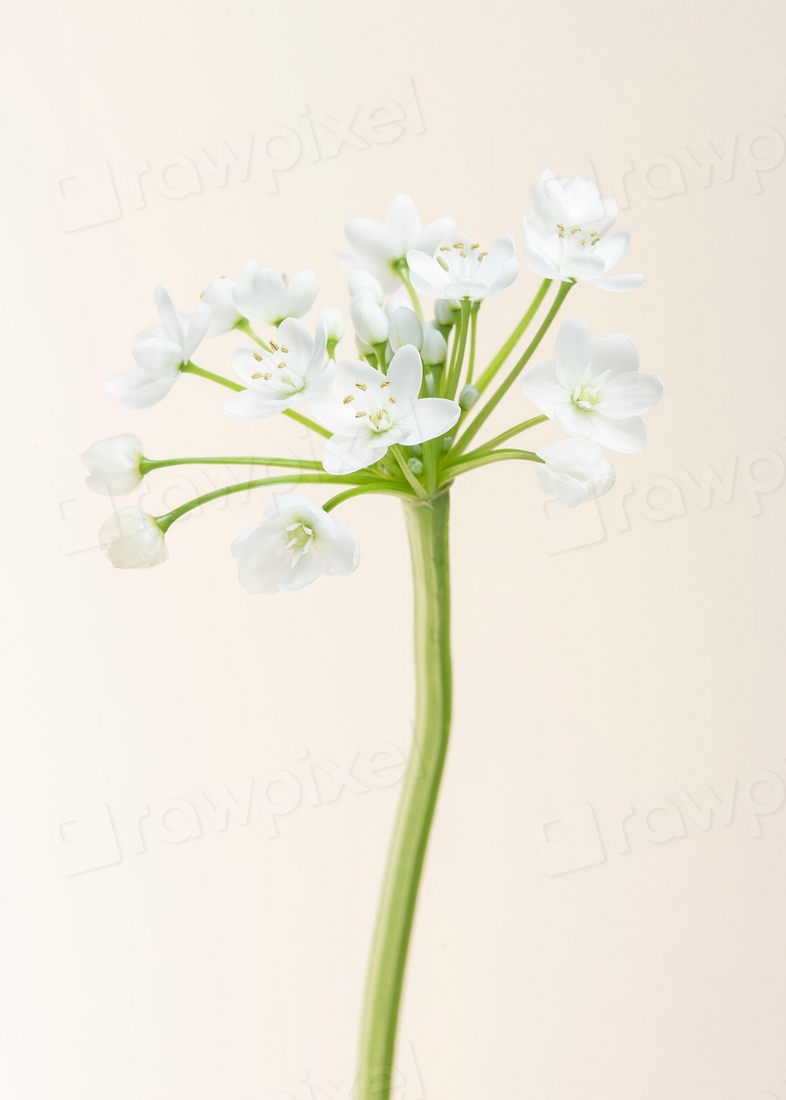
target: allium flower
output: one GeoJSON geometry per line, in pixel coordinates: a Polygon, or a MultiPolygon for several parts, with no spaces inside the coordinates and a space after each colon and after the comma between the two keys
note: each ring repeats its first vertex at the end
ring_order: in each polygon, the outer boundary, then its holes
{"type": "Polygon", "coordinates": [[[296,590],[310,584],[323,574],[346,577],[358,566],[360,552],[358,543],[350,531],[313,501],[296,494],[284,494],[274,499],[265,511],[263,521],[240,534],[232,544],[232,553],[238,560],[238,575],[242,587],[251,593],[267,593],[296,590]]]}
{"type": "Polygon", "coordinates": [[[644,274],[607,276],[606,272],[621,259],[628,247],[630,236],[627,230],[605,236],[618,214],[617,202],[612,199],[602,200],[596,184],[586,177],[558,178],[548,168],[538,176],[532,185],[530,199],[532,214],[522,219],[522,230],[525,240],[524,261],[531,270],[545,278],[564,281],[574,280],[610,290],[621,291],[637,288],[644,280],[644,274]]]}
{"type": "Polygon", "coordinates": [[[116,512],[106,520],[99,530],[99,539],[102,549],[114,567],[126,569],[137,568],[148,568],[164,562],[168,556],[164,534],[152,516],[135,506],[128,506],[116,512]]]}
{"type": "Polygon", "coordinates": [[[311,401],[311,408],[330,431],[335,433],[327,442],[323,455],[323,466],[331,474],[347,474],[371,465],[383,456],[391,445],[402,442],[408,445],[419,444],[446,433],[456,422],[461,412],[457,403],[443,398],[418,399],[422,378],[422,364],[417,348],[406,344],[393,357],[386,375],[366,364],[353,360],[340,360],[337,365],[333,394],[324,394],[311,401]]]}
{"type": "Polygon", "coordinates": [[[451,217],[441,217],[423,228],[416,206],[407,194],[398,194],[391,201],[384,224],[369,218],[354,218],[347,223],[346,236],[355,255],[337,254],[336,258],[343,266],[351,268],[360,267],[373,274],[388,292],[400,284],[396,266],[404,260],[411,249],[419,250],[430,254],[445,236],[454,232],[457,222],[451,217]]]}
{"type": "Polygon", "coordinates": [[[267,417],[307,401],[327,388],[336,369],[332,361],[326,361],[326,337],[322,325],[318,323],[314,337],[302,322],[290,317],[280,325],[277,335],[281,342],[270,341],[271,352],[258,348],[241,348],[234,351],[232,358],[233,369],[247,388],[228,397],[223,404],[223,411],[234,419],[254,419],[267,417]]]}
{"type": "Polygon", "coordinates": [[[541,489],[548,498],[567,508],[574,507],[590,499],[602,496],[611,489],[615,481],[614,469],[597,444],[585,440],[563,439],[542,448],[536,453],[545,461],[534,465],[535,473],[541,489]]]}
{"type": "Polygon", "coordinates": [[[138,437],[129,432],[99,441],[90,446],[81,457],[90,474],[85,480],[87,487],[99,494],[112,496],[123,495],[133,491],[142,481],[140,466],[142,455],[142,443],[138,437]]]}
{"type": "Polygon", "coordinates": [[[639,372],[639,355],[633,340],[625,335],[593,337],[591,327],[574,316],[564,322],[557,336],[554,361],[538,363],[521,377],[521,387],[526,397],[573,437],[590,440],[622,453],[633,453],[642,450],[646,442],[646,430],[640,416],[655,406],[663,395],[664,385],[655,374],[639,372]]]}
{"type": "Polygon", "coordinates": [[[262,267],[255,261],[248,261],[243,270],[243,280],[232,288],[234,304],[243,317],[259,323],[277,325],[288,317],[300,318],[310,309],[315,300],[320,287],[320,281],[311,269],[301,269],[287,282],[275,269],[262,267]]]}
{"type": "Polygon", "coordinates": [[[211,318],[211,310],[203,301],[189,315],[185,322],[176,309],[168,288],[163,284],[158,284],[154,294],[162,324],[148,327],[136,335],[132,351],[136,366],[109,379],[104,386],[109,392],[119,397],[121,406],[138,409],[147,408],[161,401],[168,393],[178,378],[181,366],[188,362],[207,333],[211,318]]]}
{"type": "Polygon", "coordinates": [[[518,261],[513,258],[515,247],[513,239],[509,234],[503,234],[487,251],[482,250],[479,243],[464,235],[453,235],[444,239],[431,256],[419,251],[410,251],[407,255],[413,287],[427,296],[442,299],[482,299],[485,295],[503,290],[515,280],[519,269],[518,261]]]}

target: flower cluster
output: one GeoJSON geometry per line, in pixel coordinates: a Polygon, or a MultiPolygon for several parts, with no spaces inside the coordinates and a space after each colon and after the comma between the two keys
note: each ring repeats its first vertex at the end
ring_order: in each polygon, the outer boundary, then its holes
{"type": "MultiPolygon", "coordinates": [[[[629,247],[627,231],[610,233],[618,208],[588,178],[560,179],[546,169],[531,186],[530,211],[522,220],[524,264],[543,281],[513,333],[483,371],[475,373],[478,316],[485,297],[509,288],[520,275],[514,238],[506,233],[488,246],[461,231],[453,217],[442,217],[423,227],[413,200],[402,193],[392,200],[384,223],[357,217],[345,227],[351,251],[335,257],[349,271],[350,313],[357,354],[337,359],[336,350],[345,335],[344,317],[334,306],[323,306],[312,329],[303,319],[314,306],[321,284],[310,268],[288,277],[249,259],[236,280],[220,277],[209,284],[195,309],[180,312],[163,283],[154,292],[161,323],[140,331],[132,346],[133,367],[106,383],[122,405],[140,410],[163,400],[183,373],[204,378],[230,391],[222,406],[227,417],[248,420],[283,414],[303,424],[325,442],[321,462],[263,456],[219,461],[286,468],[286,472],[216,490],[155,518],[134,505],[118,509],[101,528],[100,541],[113,566],[144,569],[167,559],[166,531],[177,519],[210,498],[242,489],[308,483],[342,488],[323,505],[290,490],[274,497],[260,523],[239,535],[232,546],[242,586],[251,592],[292,591],[324,575],[346,576],[356,568],[360,553],[354,536],[330,513],[346,499],[369,492],[390,494],[414,505],[427,505],[461,474],[499,460],[532,461],[540,487],[549,499],[569,508],[610,491],[615,473],[602,448],[627,454],[641,450],[647,437],[641,417],[660,400],[664,388],[657,375],[640,371],[637,347],[627,335],[594,336],[585,321],[569,316],[558,332],[553,360],[528,365],[571,288],[580,283],[623,292],[641,285],[643,275],[607,274],[629,247]],[[538,412],[483,443],[469,447],[515,382],[538,412]],[[239,381],[202,369],[193,360],[203,340],[238,331],[248,342],[232,351],[230,367],[239,381]],[[568,436],[532,451],[509,447],[508,441],[550,419],[568,436]],[[500,381],[499,375],[554,285],[556,294],[534,337],[500,381]],[[426,320],[420,295],[433,300],[433,316],[426,320]]],[[[89,488],[112,497],[133,492],[151,470],[213,459],[148,459],[137,436],[126,433],[97,442],[84,453],[89,488]]]]}

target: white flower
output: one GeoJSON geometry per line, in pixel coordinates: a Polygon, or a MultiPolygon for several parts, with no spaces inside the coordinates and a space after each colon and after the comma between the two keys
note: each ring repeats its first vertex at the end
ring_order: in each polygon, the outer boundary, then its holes
{"type": "Polygon", "coordinates": [[[394,309],[390,315],[388,339],[394,353],[403,346],[410,344],[416,347],[418,351],[422,350],[424,337],[423,327],[416,313],[402,302],[399,307],[394,309]]]}
{"type": "Polygon", "coordinates": [[[535,464],[535,473],[541,489],[548,498],[567,508],[574,507],[590,499],[602,496],[611,489],[615,481],[615,471],[597,444],[585,440],[563,439],[542,448],[536,453],[543,459],[545,464],[535,464]]]}
{"type": "Polygon", "coordinates": [[[344,474],[353,472],[373,464],[385,454],[389,446],[397,443],[418,444],[444,434],[457,422],[461,412],[457,403],[441,398],[418,399],[422,378],[422,364],[417,348],[406,344],[394,355],[386,375],[366,364],[353,360],[341,360],[337,365],[333,394],[323,394],[310,403],[312,409],[329,430],[335,433],[327,442],[323,456],[323,466],[331,474],[344,474]]]}
{"type": "Polygon", "coordinates": [[[335,258],[344,266],[351,268],[362,267],[375,276],[386,290],[393,290],[399,283],[399,276],[395,266],[405,260],[411,249],[432,253],[441,239],[455,230],[456,222],[452,217],[441,217],[423,228],[416,206],[407,194],[398,194],[391,201],[384,224],[369,218],[354,218],[347,223],[346,236],[355,256],[338,253],[335,258]]]}
{"type": "Polygon", "coordinates": [[[99,494],[113,496],[127,494],[139,485],[142,480],[140,465],[142,457],[142,444],[140,439],[132,434],[126,433],[99,441],[90,446],[81,457],[90,474],[85,480],[87,487],[99,494]]]}
{"type": "Polygon", "coordinates": [[[350,274],[349,281],[350,294],[352,299],[363,297],[371,297],[378,305],[382,305],[384,298],[384,290],[378,279],[370,273],[362,269],[356,269],[350,274]]]}
{"type": "Polygon", "coordinates": [[[350,310],[352,321],[359,339],[365,347],[369,348],[387,341],[389,329],[389,323],[386,311],[369,297],[364,297],[352,299],[350,310]]]}
{"type": "Polygon", "coordinates": [[[109,379],[104,387],[111,393],[119,397],[121,406],[138,409],[147,408],[161,401],[168,393],[179,376],[180,368],[189,361],[205,336],[211,320],[211,311],[208,305],[201,303],[189,314],[185,323],[175,306],[168,288],[162,283],[156,287],[154,295],[162,324],[148,327],[136,335],[132,351],[136,366],[109,379]]]}
{"type": "Polygon", "coordinates": [[[463,235],[453,235],[444,239],[431,256],[421,251],[410,251],[407,256],[413,287],[431,298],[480,300],[487,294],[503,290],[515,280],[519,269],[518,261],[513,258],[515,247],[513,239],[509,234],[504,234],[485,252],[478,243],[463,235]]]}
{"type": "Polygon", "coordinates": [[[530,199],[532,214],[522,219],[522,230],[525,240],[524,261],[532,271],[545,278],[564,281],[574,280],[610,290],[621,291],[637,288],[646,276],[638,274],[607,276],[606,272],[621,259],[628,247],[630,236],[627,230],[605,236],[618,214],[617,202],[612,199],[602,200],[596,184],[586,177],[558,178],[548,168],[538,176],[532,186],[530,199]]]}
{"type": "Polygon", "coordinates": [[[265,511],[263,521],[240,534],[232,545],[232,553],[238,560],[238,575],[242,587],[251,593],[267,593],[296,590],[310,584],[323,574],[345,576],[353,572],[358,564],[360,552],[357,541],[348,529],[314,502],[297,494],[285,494],[274,499],[265,511]]]}
{"type": "Polygon", "coordinates": [[[275,269],[262,267],[255,261],[248,261],[244,268],[244,280],[233,287],[234,304],[243,317],[259,323],[277,325],[285,319],[291,317],[300,318],[311,309],[320,287],[320,281],[311,269],[301,269],[287,282],[275,269]]]}
{"type": "Polygon", "coordinates": [[[237,286],[251,288],[254,275],[259,265],[252,259],[244,264],[239,281],[223,277],[213,280],[202,295],[202,300],[211,307],[212,317],[207,336],[212,337],[222,335],[234,328],[243,317],[234,300],[234,291],[237,286]]]}
{"type": "Polygon", "coordinates": [[[304,402],[327,388],[336,369],[331,360],[325,362],[326,342],[324,329],[318,323],[314,337],[302,322],[289,317],[280,325],[277,335],[282,344],[271,341],[272,352],[259,348],[241,348],[234,351],[232,358],[233,369],[247,388],[228,397],[223,404],[223,411],[234,419],[254,419],[267,417],[304,402]]]}
{"type": "Polygon", "coordinates": [[[164,562],[168,556],[164,534],[152,516],[135,506],[128,506],[116,512],[106,520],[99,530],[99,539],[102,549],[114,567],[127,569],[134,568],[148,568],[164,562]]]}
{"type": "Polygon", "coordinates": [[[557,336],[554,361],[537,364],[522,376],[521,386],[525,396],[569,434],[577,438],[591,440],[623,454],[641,451],[646,444],[646,431],[640,416],[655,406],[663,395],[664,385],[655,374],[639,372],[639,356],[634,341],[627,335],[592,336],[592,330],[583,320],[573,317],[564,322],[557,336]]]}
{"type": "Polygon", "coordinates": [[[333,344],[338,342],[342,339],[345,330],[344,319],[340,310],[335,307],[329,306],[325,306],[320,311],[318,318],[318,322],[324,329],[327,341],[333,344]]]}

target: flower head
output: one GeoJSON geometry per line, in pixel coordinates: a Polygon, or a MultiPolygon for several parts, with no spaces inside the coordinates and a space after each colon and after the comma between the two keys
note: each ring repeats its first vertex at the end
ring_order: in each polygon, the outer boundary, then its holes
{"type": "Polygon", "coordinates": [[[243,280],[233,286],[232,294],[235,307],[243,317],[259,323],[277,325],[285,319],[290,317],[299,318],[309,311],[315,300],[320,287],[320,281],[311,269],[301,269],[288,281],[274,269],[261,267],[256,261],[248,261],[243,270],[243,280]]]}
{"type": "Polygon", "coordinates": [[[342,265],[351,269],[359,267],[371,273],[382,285],[385,290],[393,290],[400,283],[397,268],[405,260],[409,251],[413,249],[431,253],[443,237],[454,232],[457,222],[451,217],[441,217],[423,228],[416,206],[408,194],[397,194],[391,202],[384,223],[368,218],[354,218],[347,223],[346,236],[355,255],[340,253],[335,256],[342,265]]]}
{"type": "Polygon", "coordinates": [[[382,457],[391,445],[402,442],[408,445],[419,444],[446,433],[458,420],[461,410],[456,402],[441,398],[418,398],[422,380],[422,364],[417,348],[406,344],[393,356],[386,375],[359,360],[338,361],[332,394],[321,395],[311,402],[311,407],[328,429],[335,433],[327,442],[323,455],[323,467],[332,474],[350,473],[371,465],[382,457]]]}
{"type": "Polygon", "coordinates": [[[114,567],[126,569],[137,568],[148,568],[164,562],[168,556],[164,534],[153,517],[136,506],[128,506],[116,512],[106,520],[99,530],[99,539],[102,549],[114,567]]]}
{"type": "Polygon", "coordinates": [[[487,251],[482,249],[479,243],[464,235],[450,235],[440,243],[431,256],[421,251],[410,251],[407,256],[413,287],[420,292],[437,299],[482,299],[485,295],[503,290],[515,280],[519,269],[518,261],[513,258],[515,247],[513,239],[508,233],[500,237],[487,251]]]}
{"type": "Polygon", "coordinates": [[[271,351],[260,348],[239,348],[232,355],[232,367],[247,388],[228,397],[223,404],[224,413],[236,419],[256,419],[266,417],[307,401],[327,388],[333,376],[335,368],[332,361],[325,362],[326,344],[325,332],[321,324],[317,325],[314,337],[302,322],[289,317],[280,325],[277,336],[281,343],[270,341],[271,351]]]}
{"type": "Polygon", "coordinates": [[[341,340],[344,334],[345,328],[343,315],[340,310],[332,306],[325,306],[320,310],[318,321],[324,329],[327,341],[333,345],[341,340]]]}
{"type": "Polygon", "coordinates": [[[223,277],[213,280],[202,294],[202,300],[211,307],[212,317],[206,336],[211,337],[222,335],[233,329],[244,316],[238,308],[234,299],[234,289],[239,286],[251,288],[253,277],[259,265],[252,259],[244,264],[239,281],[223,277]]]}
{"type": "Polygon", "coordinates": [[[593,337],[591,327],[575,316],[564,322],[557,336],[554,361],[538,363],[521,377],[521,387],[526,397],[571,435],[577,438],[590,440],[622,453],[633,453],[642,450],[646,442],[646,432],[641,416],[657,404],[664,392],[663,383],[654,373],[639,372],[639,354],[632,339],[625,335],[593,337]]]}
{"type": "Polygon", "coordinates": [[[542,448],[536,453],[545,461],[534,466],[536,476],[541,489],[548,498],[567,508],[574,507],[592,498],[601,497],[614,486],[615,474],[613,467],[597,444],[585,440],[563,439],[542,448]]]}
{"type": "Polygon", "coordinates": [[[618,209],[616,201],[611,199],[602,200],[596,184],[586,177],[557,178],[549,168],[537,177],[532,186],[530,199],[532,214],[522,219],[522,230],[525,240],[524,261],[531,270],[545,278],[566,281],[573,280],[615,291],[634,289],[643,283],[644,275],[625,275],[607,276],[606,272],[621,259],[628,247],[630,236],[627,230],[604,236],[617,217],[618,209]]]}
{"type": "Polygon", "coordinates": [[[161,401],[168,393],[178,378],[181,366],[188,362],[206,335],[211,319],[210,307],[202,302],[184,318],[177,310],[167,286],[159,283],[154,294],[162,324],[148,327],[137,334],[132,350],[136,366],[111,378],[106,382],[106,390],[120,398],[120,404],[126,407],[138,409],[149,407],[161,401]]]}
{"type": "Polygon", "coordinates": [[[113,496],[131,493],[142,481],[140,465],[142,457],[142,443],[138,437],[129,433],[108,438],[95,443],[81,456],[90,473],[85,480],[87,487],[99,494],[113,496]]]}
{"type": "Polygon", "coordinates": [[[345,576],[353,572],[359,561],[359,546],[351,532],[314,502],[298,494],[285,494],[275,498],[265,511],[263,521],[241,533],[232,544],[232,553],[238,560],[239,580],[244,589],[255,594],[297,590],[309,584],[323,574],[345,576]]]}

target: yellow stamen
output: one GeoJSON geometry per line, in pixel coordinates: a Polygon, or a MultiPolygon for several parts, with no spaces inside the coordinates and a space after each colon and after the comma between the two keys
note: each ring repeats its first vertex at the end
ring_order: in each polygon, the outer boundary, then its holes
{"type": "Polygon", "coordinates": [[[349,394],[343,399],[343,404],[348,404],[355,400],[355,395],[349,394]]]}
{"type": "Polygon", "coordinates": [[[263,357],[259,354],[255,352],[254,351],[253,356],[253,357],[257,362],[261,362],[263,357]]]}
{"type": "Polygon", "coordinates": [[[355,384],[357,388],[363,391],[367,390],[367,383],[357,382],[355,384]]]}

